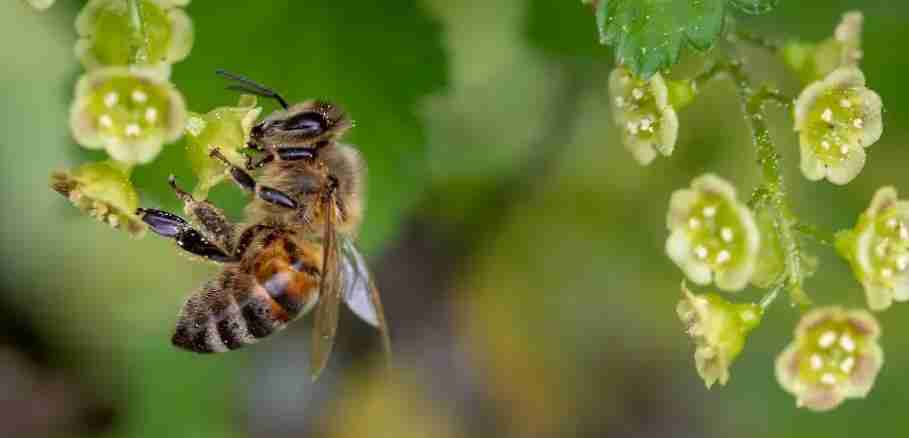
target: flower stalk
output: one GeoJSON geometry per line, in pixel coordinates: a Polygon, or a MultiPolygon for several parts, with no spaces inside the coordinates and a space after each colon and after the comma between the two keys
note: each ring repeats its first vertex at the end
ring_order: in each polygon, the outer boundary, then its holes
{"type": "MultiPolygon", "coordinates": [[[[765,107],[766,103],[775,103],[787,109],[791,104],[792,100],[776,90],[765,87],[755,88],[742,63],[738,62],[728,62],[721,65],[719,69],[728,73],[737,89],[747,121],[750,126],[752,141],[757,153],[757,160],[761,169],[762,183],[753,193],[750,205],[756,209],[768,209],[772,215],[775,234],[773,238],[777,239],[785,254],[785,272],[779,283],[788,290],[792,303],[802,306],[810,305],[811,301],[805,292],[803,286],[808,270],[804,266],[804,257],[798,231],[800,224],[787,198],[786,185],[781,166],[781,157],[774,143],[766,120],[765,107]]],[[[767,306],[775,299],[776,294],[771,294],[767,306]]]]}

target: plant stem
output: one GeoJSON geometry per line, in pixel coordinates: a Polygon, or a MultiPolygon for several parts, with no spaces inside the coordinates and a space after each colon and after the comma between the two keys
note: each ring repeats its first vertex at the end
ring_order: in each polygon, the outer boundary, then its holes
{"type": "Polygon", "coordinates": [[[128,0],[128,7],[129,21],[132,32],[130,39],[130,64],[143,64],[147,63],[148,59],[146,35],[142,15],[141,6],[141,0],[128,0]]]}
{"type": "Polygon", "coordinates": [[[764,112],[764,103],[773,102],[790,105],[791,101],[777,91],[766,88],[756,90],[742,64],[738,62],[731,62],[725,65],[738,91],[746,117],[751,129],[752,140],[756,149],[762,176],[762,184],[755,192],[759,197],[751,201],[758,208],[771,208],[776,236],[785,252],[785,278],[780,281],[788,290],[793,303],[805,306],[811,303],[803,288],[805,273],[801,244],[796,231],[799,223],[787,199],[785,183],[781,166],[781,158],[771,137],[764,112]]]}
{"type": "Polygon", "coordinates": [[[769,307],[775,301],[778,296],[780,291],[784,288],[784,282],[781,280],[778,284],[772,287],[769,292],[762,297],[759,303],[760,308],[761,307],[762,311],[766,311],[769,307]]]}

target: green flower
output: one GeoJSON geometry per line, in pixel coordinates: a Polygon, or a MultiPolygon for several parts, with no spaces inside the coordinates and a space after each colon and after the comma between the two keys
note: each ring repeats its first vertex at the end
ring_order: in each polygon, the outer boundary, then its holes
{"type": "Polygon", "coordinates": [[[781,386],[796,397],[798,406],[818,411],[826,411],[834,408],[848,398],[864,398],[869,392],[884,361],[883,352],[878,342],[880,328],[873,316],[865,310],[845,310],[839,307],[828,307],[815,310],[805,314],[795,330],[795,339],[778,357],[776,363],[776,375],[781,386]]]}
{"type": "Polygon", "coordinates": [[[126,163],[147,163],[154,159],[162,149],[163,144],[175,141],[181,136],[186,120],[186,110],[183,98],[176,88],[151,70],[145,69],[118,67],[109,67],[90,72],[82,77],[77,84],[70,119],[72,134],[77,142],[88,149],[105,149],[113,159],[126,163]]]}
{"type": "Polygon", "coordinates": [[[137,0],[138,10],[134,16],[126,0],[91,0],[82,10],[77,17],[75,26],[80,39],[76,42],[75,54],[87,70],[105,66],[124,66],[134,64],[158,67],[169,73],[169,65],[180,61],[187,57],[192,47],[194,38],[192,23],[186,13],[177,6],[185,6],[190,1],[162,0],[137,0]]]}
{"type": "Polygon", "coordinates": [[[613,105],[614,120],[622,132],[622,142],[641,165],[647,165],[655,159],[658,152],[665,156],[671,155],[677,140],[679,124],[676,112],[669,102],[669,93],[666,82],[658,72],[648,80],[637,79],[626,67],[618,66],[611,74],[609,80],[609,90],[613,105]]]}
{"type": "Polygon", "coordinates": [[[870,206],[860,217],[855,229],[843,231],[837,234],[837,249],[850,263],[857,278],[862,283],[865,290],[869,307],[874,311],[886,310],[895,301],[909,301],[909,201],[899,200],[896,189],[892,187],[883,187],[876,192],[870,206]]]}
{"type": "Polygon", "coordinates": [[[41,10],[45,10],[49,8],[54,4],[56,0],[26,0],[30,5],[36,9],[41,10]]]}
{"type": "Polygon", "coordinates": [[[193,195],[198,199],[205,199],[210,189],[226,178],[224,165],[211,158],[209,154],[214,148],[218,148],[231,162],[242,166],[243,154],[238,150],[246,145],[251,128],[261,111],[261,107],[256,107],[257,102],[255,96],[243,95],[235,107],[219,107],[205,114],[190,113],[186,126],[187,146],[187,157],[190,164],[198,178],[198,183],[193,195]]]}
{"type": "Polygon", "coordinates": [[[667,220],[670,234],[666,244],[667,254],[685,273],[690,280],[699,285],[705,285],[714,280],[720,289],[731,291],[741,290],[747,285],[754,271],[760,246],[760,235],[751,211],[742,203],[737,201],[734,187],[723,179],[709,173],[693,180],[691,189],[678,190],[672,194],[667,220]]]}
{"type": "Polygon", "coordinates": [[[856,177],[865,164],[865,148],[877,142],[883,132],[881,99],[877,93],[865,87],[865,77],[859,69],[854,67],[843,67],[833,72],[824,79],[808,86],[801,94],[795,104],[795,130],[800,133],[801,169],[805,177],[814,181],[826,178],[834,184],[846,184],[856,177]]]}
{"type": "Polygon", "coordinates": [[[124,229],[135,238],[144,235],[146,226],[135,213],[139,203],[139,198],[129,178],[129,171],[126,165],[110,161],[85,164],[72,171],[57,171],[51,175],[51,187],[67,198],[83,212],[116,229],[124,229]]]}
{"type": "Polygon", "coordinates": [[[748,333],[759,325],[762,315],[761,307],[752,303],[740,304],[731,303],[714,294],[693,295],[683,284],[682,288],[683,296],[677,306],[677,313],[696,345],[695,362],[698,373],[709,389],[716,381],[725,386],[729,378],[729,367],[743,349],[748,333]]]}
{"type": "Polygon", "coordinates": [[[863,56],[861,40],[863,21],[863,16],[861,12],[853,11],[844,14],[832,37],[820,43],[790,42],[783,47],[781,53],[785,62],[798,73],[805,84],[810,83],[823,78],[839,68],[847,66],[858,66],[863,56]]]}

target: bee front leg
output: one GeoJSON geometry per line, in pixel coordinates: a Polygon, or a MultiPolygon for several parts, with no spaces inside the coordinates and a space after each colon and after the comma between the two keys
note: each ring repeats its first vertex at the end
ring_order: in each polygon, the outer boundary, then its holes
{"type": "Polygon", "coordinates": [[[258,185],[253,177],[244,170],[234,165],[217,149],[213,149],[210,155],[214,158],[220,161],[229,168],[231,177],[240,187],[256,196],[264,201],[290,209],[298,209],[298,203],[290,196],[276,189],[264,186],[258,185]]]}
{"type": "Polygon", "coordinates": [[[169,178],[169,183],[176,195],[184,204],[184,212],[189,218],[191,222],[199,226],[201,232],[208,241],[214,244],[227,254],[232,254],[234,250],[236,227],[223,211],[209,202],[195,200],[192,196],[177,185],[172,174],[169,178]]]}
{"type": "Polygon", "coordinates": [[[174,239],[180,248],[194,255],[218,262],[234,262],[236,258],[227,254],[207,239],[199,232],[191,227],[187,221],[177,215],[161,210],[139,208],[136,213],[149,226],[152,231],[161,236],[174,239]]]}

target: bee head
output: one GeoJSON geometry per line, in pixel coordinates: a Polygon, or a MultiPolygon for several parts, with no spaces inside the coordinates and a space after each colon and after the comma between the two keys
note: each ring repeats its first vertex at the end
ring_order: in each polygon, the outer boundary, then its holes
{"type": "Polygon", "coordinates": [[[338,138],[353,125],[342,109],[333,104],[324,101],[312,100],[290,106],[284,98],[274,90],[243,76],[218,69],[217,74],[231,81],[230,89],[274,99],[284,108],[273,113],[251,129],[250,138],[251,142],[261,146],[271,146],[304,147],[315,146],[338,138]]]}
{"type": "Polygon", "coordinates": [[[351,127],[351,122],[344,112],[337,105],[316,100],[293,105],[286,109],[274,112],[251,129],[251,140],[257,144],[294,147],[306,147],[329,140],[333,140],[339,137],[351,127]]]}

